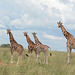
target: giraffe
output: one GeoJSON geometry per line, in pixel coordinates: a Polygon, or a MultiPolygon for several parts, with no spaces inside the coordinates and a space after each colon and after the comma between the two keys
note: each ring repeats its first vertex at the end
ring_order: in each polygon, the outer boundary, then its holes
{"type": "Polygon", "coordinates": [[[66,42],[67,47],[68,57],[68,62],[66,63],[70,64],[70,58],[72,49],[75,49],[75,39],[72,34],[71,34],[68,32],[67,31],[63,25],[62,24],[60,20],[58,23],[57,21],[58,27],[59,28],[61,28],[63,34],[67,40],[67,44],[66,42]]]}
{"type": "Polygon", "coordinates": [[[41,44],[42,46],[42,44],[39,40],[36,35],[38,33],[33,32],[35,33],[32,33],[34,37],[35,41],[35,42],[37,45],[41,44]]]}
{"type": "Polygon", "coordinates": [[[24,36],[26,36],[26,39],[28,43],[28,59],[29,61],[29,57],[32,56],[32,52],[34,49],[35,53],[36,54],[37,54],[36,51],[36,43],[35,45],[33,41],[32,41],[27,33],[28,32],[24,32],[24,36]],[[31,54],[31,55],[30,56],[30,54],[31,54]]]}
{"type": "Polygon", "coordinates": [[[13,63],[13,53],[15,50],[18,54],[18,59],[17,64],[21,63],[20,62],[21,59],[22,61],[22,54],[24,49],[22,45],[18,44],[15,40],[13,36],[13,34],[12,34],[10,29],[7,29],[7,34],[9,34],[9,36],[11,47],[10,45],[11,53],[11,59],[10,63],[14,64],[13,63]]]}
{"type": "MultiPolygon", "coordinates": [[[[37,55],[37,61],[38,63],[38,59],[39,57],[39,61],[41,64],[40,56],[40,52],[44,52],[44,65],[46,60],[46,64],[48,64],[48,48],[49,50],[49,47],[51,52],[51,48],[49,46],[45,45],[42,44],[38,39],[35,32],[33,33],[32,33],[34,37],[36,45],[37,45],[36,49],[37,55]]],[[[50,57],[52,55],[50,52],[50,57]]]]}

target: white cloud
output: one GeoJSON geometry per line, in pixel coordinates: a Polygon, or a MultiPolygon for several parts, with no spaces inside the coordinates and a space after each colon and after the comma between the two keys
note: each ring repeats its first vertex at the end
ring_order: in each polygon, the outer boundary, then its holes
{"type": "Polygon", "coordinates": [[[65,27],[72,30],[75,30],[75,24],[70,24],[66,26],[65,27]]]}
{"type": "Polygon", "coordinates": [[[68,0],[71,2],[75,2],[75,0],[68,0]]]}
{"type": "MultiPolygon", "coordinates": [[[[22,25],[21,28],[24,28],[24,26],[28,26],[26,27],[31,26],[47,26],[45,27],[53,26],[51,27],[55,26],[55,24],[58,19],[62,19],[63,22],[67,22],[65,21],[69,20],[69,16],[71,20],[72,19],[74,19],[74,16],[71,16],[71,15],[73,4],[67,3],[69,4],[65,4],[62,2],[59,1],[61,0],[30,0],[32,1],[26,0],[27,1],[23,0],[13,0],[15,1],[10,0],[12,1],[8,2],[8,4],[11,3],[13,4],[10,4],[15,6],[13,7],[17,7],[13,10],[13,14],[11,17],[12,19],[12,16],[13,18],[12,21],[10,22],[9,21],[10,19],[10,18],[7,17],[9,16],[5,17],[7,24],[8,22],[11,24],[11,27],[13,25],[17,25],[16,28],[20,25],[22,25]],[[20,13],[18,12],[20,9],[20,13]],[[14,17],[13,16],[14,15],[16,15],[14,17]]],[[[8,9],[7,11],[9,11],[8,9]]]]}
{"type": "Polygon", "coordinates": [[[44,37],[49,39],[56,40],[64,40],[66,38],[54,36],[52,35],[44,34],[44,37]]]}
{"type": "Polygon", "coordinates": [[[0,28],[5,28],[7,26],[4,25],[2,20],[0,20],[0,28]]]}
{"type": "MultiPolygon", "coordinates": [[[[64,3],[60,2],[60,0],[39,0],[37,1],[37,0],[32,0],[33,3],[35,3],[38,7],[41,6],[42,9],[42,7],[41,4],[43,4],[43,5],[47,5],[49,9],[48,9],[50,15],[52,15],[55,13],[58,15],[59,14],[63,22],[66,22],[68,19],[72,20],[70,19],[71,18],[75,16],[72,16],[71,12],[72,13],[73,10],[72,9],[73,8],[73,4],[71,3],[64,4],[64,3]],[[52,8],[55,8],[56,10],[59,11],[59,13],[57,13],[55,11],[52,11],[52,8]],[[69,18],[69,17],[71,17],[69,18]]],[[[72,0],[73,2],[74,0],[72,0]]],[[[54,16],[53,16],[54,17],[54,16]]]]}
{"type": "Polygon", "coordinates": [[[3,22],[0,18],[0,24],[4,23],[3,22]]]}
{"type": "Polygon", "coordinates": [[[6,25],[9,25],[10,21],[10,18],[8,16],[4,16],[0,18],[0,28],[6,28],[6,25]]]}
{"type": "Polygon", "coordinates": [[[6,30],[4,29],[2,30],[0,30],[0,36],[4,36],[6,34],[6,30]]]}
{"type": "Polygon", "coordinates": [[[30,16],[29,16],[26,14],[25,14],[21,17],[21,21],[26,25],[32,25],[32,20],[31,22],[30,16]]]}
{"type": "Polygon", "coordinates": [[[10,22],[12,23],[9,24],[14,25],[21,25],[21,21],[18,19],[16,19],[10,22]]]}
{"type": "Polygon", "coordinates": [[[5,21],[9,21],[11,19],[7,16],[3,16],[2,18],[1,16],[1,20],[5,21]]]}
{"type": "Polygon", "coordinates": [[[22,29],[26,27],[24,26],[27,26],[32,25],[32,21],[30,20],[28,15],[26,14],[25,14],[20,17],[20,18],[12,20],[10,23],[11,26],[15,26],[16,28],[22,28],[22,29]],[[19,26],[20,26],[21,27],[19,27],[19,26]]]}
{"type": "Polygon", "coordinates": [[[5,28],[7,26],[5,26],[1,24],[0,23],[0,28],[5,28]]]}

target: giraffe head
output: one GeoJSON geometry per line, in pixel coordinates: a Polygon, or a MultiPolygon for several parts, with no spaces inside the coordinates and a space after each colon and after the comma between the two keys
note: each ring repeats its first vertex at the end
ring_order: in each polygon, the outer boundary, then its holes
{"type": "Polygon", "coordinates": [[[34,37],[37,33],[33,32],[35,33],[32,33],[34,37]]]}
{"type": "Polygon", "coordinates": [[[7,29],[7,33],[8,35],[11,30],[9,29],[7,29]]]}
{"type": "Polygon", "coordinates": [[[58,27],[59,28],[61,28],[62,24],[60,20],[58,23],[57,21],[58,27]]]}
{"type": "Polygon", "coordinates": [[[24,32],[24,36],[27,36],[27,32],[24,32]]]}

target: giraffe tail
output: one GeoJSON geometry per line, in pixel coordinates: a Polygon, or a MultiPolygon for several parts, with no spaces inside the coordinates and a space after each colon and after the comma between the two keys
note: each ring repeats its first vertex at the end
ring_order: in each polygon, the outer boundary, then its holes
{"type": "Polygon", "coordinates": [[[25,53],[25,49],[24,51],[25,55],[28,57],[30,56],[26,53],[25,53]]]}
{"type": "Polygon", "coordinates": [[[28,54],[24,54],[28,57],[30,56],[28,54]]]}

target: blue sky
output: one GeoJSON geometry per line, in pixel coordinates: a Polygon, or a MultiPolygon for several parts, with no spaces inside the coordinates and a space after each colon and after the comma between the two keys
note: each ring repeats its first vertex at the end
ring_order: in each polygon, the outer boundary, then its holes
{"type": "Polygon", "coordinates": [[[28,44],[27,43],[26,38],[23,34],[23,32],[28,32],[28,34],[33,41],[34,41],[34,39],[32,33],[32,32],[36,32],[37,34],[37,36],[42,43],[51,47],[52,50],[63,51],[67,51],[66,48],[66,40],[62,33],[61,29],[58,29],[57,21],[62,21],[64,26],[68,32],[70,32],[75,37],[75,8],[74,9],[75,5],[75,0],[0,0],[0,45],[6,43],[10,43],[9,41],[9,37],[6,33],[6,29],[11,29],[14,37],[17,42],[23,45],[24,48],[27,48],[28,44]]]}

